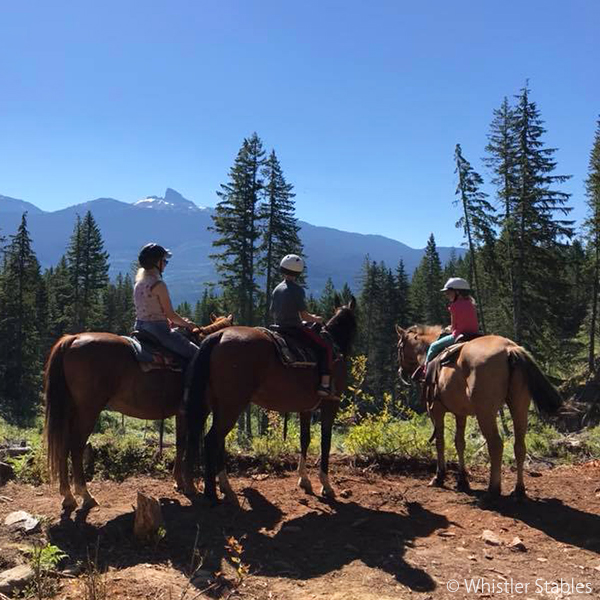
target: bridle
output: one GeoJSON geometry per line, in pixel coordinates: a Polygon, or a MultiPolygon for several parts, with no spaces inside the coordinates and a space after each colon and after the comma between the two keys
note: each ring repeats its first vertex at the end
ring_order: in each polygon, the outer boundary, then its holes
{"type": "MultiPolygon", "coordinates": [[[[407,386],[412,385],[411,381],[407,381],[405,378],[403,365],[405,361],[404,349],[405,343],[405,334],[399,339],[397,347],[398,348],[399,366],[399,377],[402,382],[407,386]]],[[[418,361],[415,361],[415,365],[413,371],[419,366],[418,361]]]]}

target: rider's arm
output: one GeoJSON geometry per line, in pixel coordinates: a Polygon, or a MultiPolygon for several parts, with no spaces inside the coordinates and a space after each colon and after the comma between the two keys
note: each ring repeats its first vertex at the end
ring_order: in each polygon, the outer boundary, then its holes
{"type": "Polygon", "coordinates": [[[300,316],[303,321],[320,323],[321,325],[323,322],[323,317],[311,314],[304,310],[305,311],[300,311],[300,316]]]}
{"type": "Polygon", "coordinates": [[[175,325],[181,326],[188,329],[194,329],[196,325],[180,316],[177,312],[174,311],[166,284],[160,280],[152,289],[152,290],[157,296],[167,318],[175,325]]]}

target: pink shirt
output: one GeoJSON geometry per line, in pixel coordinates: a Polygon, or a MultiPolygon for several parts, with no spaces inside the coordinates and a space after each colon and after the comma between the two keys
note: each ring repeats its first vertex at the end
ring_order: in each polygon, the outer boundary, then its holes
{"type": "Polygon", "coordinates": [[[453,318],[453,322],[454,326],[451,334],[456,337],[461,334],[466,333],[477,333],[479,329],[476,306],[472,303],[470,299],[463,297],[458,297],[455,301],[450,304],[448,308],[453,318]]]}
{"type": "Polygon", "coordinates": [[[157,296],[152,289],[159,281],[161,281],[159,277],[153,275],[145,276],[136,283],[134,287],[134,301],[136,313],[136,318],[140,320],[151,321],[166,321],[167,318],[157,296]]]}

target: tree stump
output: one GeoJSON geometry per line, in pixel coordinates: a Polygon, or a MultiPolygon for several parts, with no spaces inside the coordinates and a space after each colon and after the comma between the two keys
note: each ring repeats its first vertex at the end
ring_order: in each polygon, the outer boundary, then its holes
{"type": "Polygon", "coordinates": [[[157,499],[150,497],[138,492],[137,497],[137,507],[135,510],[134,534],[138,539],[147,541],[157,538],[159,529],[164,528],[164,522],[160,505],[157,499]]]}

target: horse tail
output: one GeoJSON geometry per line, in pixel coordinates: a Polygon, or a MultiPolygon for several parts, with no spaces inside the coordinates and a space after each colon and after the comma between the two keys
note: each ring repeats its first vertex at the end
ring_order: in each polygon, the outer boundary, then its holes
{"type": "Polygon", "coordinates": [[[540,368],[530,353],[520,346],[515,346],[508,349],[508,356],[511,373],[516,368],[520,368],[524,375],[530,393],[538,410],[549,415],[556,413],[562,404],[561,396],[557,390],[540,368]]]}
{"type": "Polygon", "coordinates": [[[44,392],[46,408],[45,413],[44,435],[47,451],[48,470],[52,481],[60,474],[60,469],[67,457],[68,447],[68,442],[70,438],[70,415],[72,403],[72,398],[66,380],[64,372],[64,355],[76,338],[74,335],[63,335],[54,345],[50,353],[44,372],[44,392]]]}
{"type": "Polygon", "coordinates": [[[199,450],[203,438],[205,421],[210,411],[206,390],[209,382],[210,368],[210,359],[213,349],[218,345],[224,332],[220,331],[205,338],[202,342],[194,358],[191,366],[192,372],[189,391],[184,408],[186,417],[187,435],[185,454],[184,460],[188,474],[192,477],[199,458],[199,450]]]}

